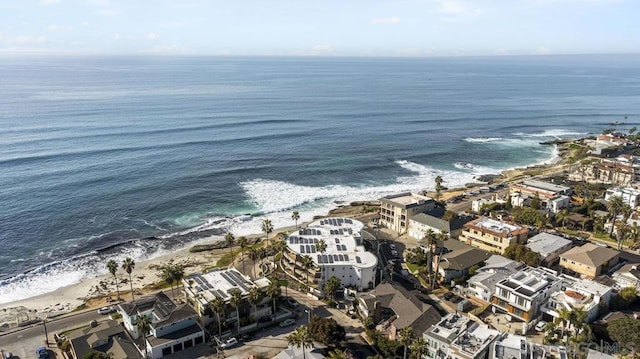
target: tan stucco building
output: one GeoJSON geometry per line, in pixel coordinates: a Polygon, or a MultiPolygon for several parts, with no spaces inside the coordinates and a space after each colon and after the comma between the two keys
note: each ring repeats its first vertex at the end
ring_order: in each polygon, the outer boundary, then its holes
{"type": "Polygon", "coordinates": [[[560,255],[560,266],[571,271],[583,276],[593,278],[605,272],[619,262],[619,252],[616,250],[590,243],[588,243],[582,246],[574,248],[560,255]]]}
{"type": "Polygon", "coordinates": [[[485,217],[481,217],[473,221],[466,223],[464,231],[460,235],[459,240],[472,246],[478,248],[495,253],[504,254],[505,250],[509,245],[518,243],[521,244],[525,243],[528,235],[528,229],[518,225],[495,220],[485,217]]]}

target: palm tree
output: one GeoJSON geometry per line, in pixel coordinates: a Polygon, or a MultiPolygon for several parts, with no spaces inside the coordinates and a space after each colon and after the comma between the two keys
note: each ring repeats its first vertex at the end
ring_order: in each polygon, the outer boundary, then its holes
{"type": "Polygon", "coordinates": [[[565,330],[568,326],[570,322],[571,316],[571,311],[568,310],[564,308],[563,308],[558,311],[558,317],[554,320],[556,321],[556,325],[561,325],[562,327],[562,338],[564,338],[565,334],[565,330]]]}
{"type": "Polygon", "coordinates": [[[400,329],[399,333],[400,335],[400,341],[404,347],[403,358],[404,359],[406,359],[408,346],[410,345],[413,339],[413,333],[411,327],[407,327],[400,329]]]}
{"type": "Polygon", "coordinates": [[[137,329],[143,340],[143,342],[145,346],[145,353],[146,353],[145,357],[148,357],[148,348],[145,337],[150,333],[151,329],[151,324],[152,322],[150,317],[146,315],[140,315],[137,322],[137,329]]]}
{"type": "Polygon", "coordinates": [[[293,346],[294,345],[302,349],[303,353],[303,358],[307,359],[306,358],[306,349],[307,347],[311,348],[313,344],[313,340],[307,326],[300,326],[291,334],[286,337],[288,344],[293,346]]]}
{"type": "Polygon", "coordinates": [[[256,287],[251,287],[248,294],[248,299],[251,304],[253,305],[254,313],[254,317],[257,323],[257,304],[262,300],[263,296],[262,292],[256,287]]]}
{"type": "Polygon", "coordinates": [[[274,228],[270,219],[264,219],[262,222],[262,230],[266,235],[266,239],[267,245],[268,247],[269,241],[269,235],[273,230],[274,228]]]}
{"type": "Polygon", "coordinates": [[[245,236],[241,236],[238,240],[238,243],[241,249],[242,268],[243,274],[245,273],[244,258],[244,251],[248,244],[248,240],[245,236]]]}
{"type": "Polygon", "coordinates": [[[225,312],[224,311],[226,306],[226,304],[223,298],[216,296],[209,304],[210,307],[212,311],[216,314],[218,325],[218,338],[220,338],[221,334],[221,329],[222,325],[221,320],[221,314],[225,312]]]}
{"type": "Polygon", "coordinates": [[[426,343],[424,339],[420,337],[418,338],[414,338],[409,347],[410,353],[410,359],[421,359],[426,343]]]}
{"type": "Polygon", "coordinates": [[[309,284],[309,268],[310,270],[313,266],[313,259],[308,255],[306,255],[302,257],[302,265],[305,269],[306,273],[306,279],[307,287],[309,284]]]}
{"type": "Polygon", "coordinates": [[[134,299],[134,295],[133,286],[131,278],[131,274],[133,269],[135,268],[135,263],[133,259],[129,257],[127,257],[123,262],[122,267],[129,276],[129,280],[131,289],[132,302],[134,299]]]}
{"type": "Polygon", "coordinates": [[[106,266],[113,277],[114,277],[116,286],[117,294],[117,300],[120,300],[119,287],[118,280],[116,274],[118,268],[118,264],[112,259],[107,262],[106,266]]]}
{"type": "Polygon", "coordinates": [[[442,177],[439,175],[435,177],[435,186],[436,196],[436,200],[439,200],[441,195],[441,191],[444,189],[442,185],[443,181],[442,177]]]}
{"type": "Polygon", "coordinates": [[[276,312],[276,301],[281,294],[281,288],[279,282],[275,280],[271,280],[271,281],[266,290],[266,293],[269,298],[271,298],[273,307],[273,314],[277,313],[276,312]]]}
{"type": "Polygon", "coordinates": [[[339,349],[334,349],[336,350],[330,351],[328,357],[326,358],[333,359],[347,359],[347,353],[339,349]]]}
{"type": "Polygon", "coordinates": [[[612,218],[612,225],[610,233],[612,237],[615,226],[615,223],[617,215],[621,214],[623,210],[625,204],[621,196],[611,196],[606,205],[607,209],[611,214],[612,218]]]}
{"type": "Polygon", "coordinates": [[[260,257],[259,252],[256,248],[252,248],[249,253],[249,256],[252,261],[254,278],[256,278],[256,274],[255,270],[256,262],[259,258],[260,257]]]}
{"type": "Polygon", "coordinates": [[[297,229],[298,227],[297,222],[300,218],[299,212],[297,211],[293,211],[291,219],[292,218],[295,222],[295,225],[297,229]]]}
{"type": "Polygon", "coordinates": [[[339,289],[341,283],[340,279],[334,276],[331,276],[325,283],[323,288],[325,293],[325,295],[329,293],[331,294],[331,298],[334,299],[335,293],[335,291],[339,289]]]}
{"type": "Polygon", "coordinates": [[[231,296],[229,302],[235,307],[237,315],[237,333],[240,334],[240,317],[239,306],[243,300],[242,296],[242,292],[237,288],[233,288],[228,292],[231,296]]]}
{"type": "Polygon", "coordinates": [[[235,239],[234,235],[230,232],[227,232],[225,236],[225,241],[230,250],[231,256],[231,263],[233,263],[234,256],[233,254],[233,250],[232,248],[235,243],[235,239]]]}
{"type": "Polygon", "coordinates": [[[173,288],[173,284],[175,277],[174,273],[173,272],[173,267],[170,263],[161,267],[161,271],[162,271],[161,275],[163,279],[166,283],[170,284],[172,295],[174,298],[175,296],[173,288]]]}
{"type": "MultiPolygon", "coordinates": [[[[326,252],[327,248],[327,244],[325,240],[324,239],[320,239],[315,245],[317,250],[320,254],[324,254],[326,252]]],[[[321,273],[321,281],[324,281],[324,266],[322,265],[320,265],[321,273]]]]}
{"type": "Polygon", "coordinates": [[[449,238],[449,234],[448,232],[443,230],[436,236],[435,247],[434,251],[435,257],[435,269],[433,274],[434,278],[433,283],[433,288],[437,287],[438,283],[439,267],[440,257],[442,250],[443,247],[438,247],[437,239],[443,242],[447,241],[449,238]],[[440,253],[435,253],[438,252],[440,253]]]}
{"type": "Polygon", "coordinates": [[[176,282],[176,289],[178,289],[184,277],[185,272],[183,266],[179,264],[177,264],[173,266],[172,270],[173,278],[176,282]]]}
{"type": "Polygon", "coordinates": [[[435,232],[430,228],[424,231],[424,239],[426,240],[428,247],[428,259],[427,268],[429,283],[433,288],[433,259],[435,247],[437,244],[435,232]]]}

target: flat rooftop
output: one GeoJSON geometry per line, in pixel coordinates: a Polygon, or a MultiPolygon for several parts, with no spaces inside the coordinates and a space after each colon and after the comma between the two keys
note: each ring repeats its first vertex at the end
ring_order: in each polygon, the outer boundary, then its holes
{"type": "Polygon", "coordinates": [[[513,291],[531,298],[541,295],[543,290],[553,283],[561,280],[558,276],[552,273],[554,271],[539,268],[528,267],[518,272],[517,272],[497,283],[498,286],[506,287],[513,291]]]}
{"type": "Polygon", "coordinates": [[[455,313],[451,313],[444,317],[441,321],[429,328],[424,334],[425,335],[450,344],[464,331],[472,324],[471,318],[455,313]]]}
{"type": "Polygon", "coordinates": [[[377,258],[374,254],[369,252],[360,244],[361,238],[361,232],[364,226],[362,222],[347,218],[327,218],[313,222],[306,228],[295,231],[289,235],[286,242],[289,250],[303,256],[307,255],[311,257],[317,266],[348,265],[363,268],[369,268],[377,266],[377,258]],[[317,245],[322,239],[327,245],[324,253],[320,253],[317,248],[317,245]]]}
{"type": "Polygon", "coordinates": [[[570,187],[548,182],[532,179],[528,179],[530,180],[525,180],[520,183],[521,184],[529,187],[541,189],[549,191],[558,192],[565,192],[570,190],[570,187]]]}
{"type": "Polygon", "coordinates": [[[474,357],[478,353],[485,349],[494,339],[500,335],[499,331],[488,327],[487,325],[481,325],[475,322],[468,330],[457,337],[452,344],[453,347],[474,357]]]}
{"type": "Polygon", "coordinates": [[[569,246],[572,242],[562,237],[547,233],[540,233],[529,239],[526,246],[535,252],[539,253],[543,255],[547,255],[565,247],[569,246]]]}
{"type": "Polygon", "coordinates": [[[433,202],[433,199],[419,194],[407,192],[405,193],[395,194],[382,197],[380,200],[385,202],[390,203],[399,207],[403,207],[405,208],[425,204],[429,202],[433,202]]]}
{"type": "Polygon", "coordinates": [[[202,299],[207,302],[211,301],[216,297],[220,297],[226,301],[231,299],[230,290],[235,288],[240,290],[243,296],[248,295],[250,288],[255,287],[261,288],[265,284],[262,281],[260,286],[255,283],[248,277],[244,275],[234,268],[226,268],[228,269],[214,270],[203,274],[197,273],[187,276],[184,281],[185,285],[196,294],[200,294],[202,299]]]}
{"type": "Polygon", "coordinates": [[[515,236],[525,231],[529,231],[525,228],[514,224],[511,224],[485,217],[481,217],[473,221],[469,222],[464,226],[482,230],[490,232],[500,236],[505,237],[515,236]]]}

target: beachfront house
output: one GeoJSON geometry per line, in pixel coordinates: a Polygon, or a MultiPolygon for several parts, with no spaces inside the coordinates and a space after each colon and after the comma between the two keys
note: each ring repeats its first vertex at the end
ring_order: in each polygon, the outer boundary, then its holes
{"type": "Polygon", "coordinates": [[[125,302],[118,304],[118,312],[122,315],[123,325],[135,341],[136,345],[141,353],[148,352],[151,359],[158,359],[170,354],[177,353],[197,345],[204,343],[204,331],[197,320],[197,312],[188,304],[178,305],[168,298],[164,292],[160,292],[154,295],[146,296],[130,302],[125,302]],[[150,318],[150,332],[143,336],[138,329],[138,320],[143,316],[150,318]]]}
{"type": "Polygon", "coordinates": [[[363,244],[362,233],[364,226],[362,222],[348,218],[327,218],[312,222],[305,228],[292,232],[286,239],[287,249],[283,255],[281,263],[288,274],[300,282],[316,288],[321,291],[326,281],[333,276],[340,279],[341,287],[352,287],[359,291],[373,288],[378,260],[374,254],[366,250],[363,244]],[[322,241],[327,245],[322,253],[318,248],[318,244],[322,241]],[[311,266],[305,266],[304,257],[311,257],[311,266]]]}
{"type": "Polygon", "coordinates": [[[540,200],[541,209],[547,209],[553,213],[557,213],[569,206],[570,200],[569,196],[572,192],[570,187],[533,179],[529,179],[518,182],[510,183],[510,188],[511,204],[516,207],[524,205],[536,197],[540,200]]]}
{"type": "Polygon", "coordinates": [[[125,328],[114,320],[108,320],[95,327],[91,327],[80,329],[69,334],[70,351],[75,359],[82,359],[91,352],[97,352],[106,354],[111,353],[114,359],[142,359],[143,356],[134,343],[132,338],[127,334],[125,328]]]}
{"type": "Polygon", "coordinates": [[[577,275],[590,278],[594,278],[604,273],[618,263],[620,253],[616,250],[603,246],[591,243],[587,243],[581,246],[573,248],[561,254],[560,255],[560,265],[563,269],[563,271],[572,275],[577,275]]]}
{"type": "Polygon", "coordinates": [[[526,247],[539,254],[541,263],[549,266],[558,260],[560,255],[572,248],[572,241],[559,236],[542,232],[528,239],[526,247]]]}
{"type": "Polygon", "coordinates": [[[582,165],[578,170],[573,172],[569,178],[578,181],[585,181],[591,183],[609,184],[628,187],[634,182],[638,180],[640,164],[635,156],[627,155],[623,155],[616,158],[604,158],[595,163],[582,165]]]}
{"type": "Polygon", "coordinates": [[[500,254],[504,254],[507,247],[512,244],[523,244],[526,240],[529,232],[527,228],[525,227],[492,219],[485,217],[481,217],[465,224],[465,228],[459,237],[458,240],[467,244],[473,247],[479,248],[486,251],[500,254]]]}
{"type": "MultiPolygon", "coordinates": [[[[250,322],[255,322],[258,318],[269,317],[273,314],[269,298],[266,295],[266,289],[271,282],[266,278],[261,278],[253,280],[233,267],[214,270],[204,273],[195,273],[183,278],[184,289],[188,302],[193,305],[203,325],[207,326],[213,323],[216,328],[218,315],[222,323],[230,324],[235,329],[237,326],[238,314],[235,307],[231,303],[232,294],[234,290],[238,290],[244,300],[239,306],[241,322],[250,317],[255,317],[250,322]],[[256,309],[248,300],[249,293],[252,288],[257,288],[262,294],[262,300],[256,304],[256,309]],[[226,305],[221,313],[215,313],[209,304],[216,298],[222,299],[226,305]]],[[[252,330],[251,325],[255,327],[255,323],[249,325],[252,330]]]]}
{"type": "Polygon", "coordinates": [[[409,192],[386,196],[379,199],[381,204],[380,211],[380,216],[379,223],[384,226],[400,234],[408,233],[410,224],[409,221],[415,214],[427,212],[435,208],[435,202],[432,198],[409,192]]]}
{"type": "Polygon", "coordinates": [[[497,312],[506,313],[516,320],[526,323],[525,327],[539,316],[541,305],[546,302],[552,293],[559,291],[562,287],[564,282],[560,276],[553,270],[542,267],[525,267],[525,268],[507,277],[496,283],[492,301],[492,311],[497,312]]]}
{"type": "Polygon", "coordinates": [[[413,216],[409,220],[409,228],[408,235],[413,238],[420,240],[424,238],[427,231],[430,230],[436,234],[441,233],[447,233],[450,238],[457,238],[463,230],[465,224],[473,219],[473,216],[464,214],[458,214],[453,216],[449,219],[442,218],[442,215],[437,216],[432,213],[437,211],[432,211],[428,213],[419,213],[413,216]]]}

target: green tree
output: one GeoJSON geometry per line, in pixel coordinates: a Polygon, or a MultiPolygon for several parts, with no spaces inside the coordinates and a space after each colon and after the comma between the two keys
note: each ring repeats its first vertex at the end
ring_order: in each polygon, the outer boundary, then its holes
{"type": "Polygon", "coordinates": [[[621,289],[619,293],[613,298],[610,305],[611,309],[618,310],[623,310],[628,308],[637,300],[638,296],[637,291],[635,287],[627,287],[622,289],[621,289]]]}
{"type": "Polygon", "coordinates": [[[230,250],[231,256],[231,263],[233,263],[234,256],[232,247],[234,246],[235,242],[235,237],[231,232],[227,232],[225,236],[225,241],[227,245],[230,250]]]}
{"type": "Polygon", "coordinates": [[[309,271],[313,266],[313,259],[308,255],[304,255],[302,258],[302,265],[305,269],[306,273],[306,282],[308,286],[309,284],[309,271]]]}
{"type": "Polygon", "coordinates": [[[313,340],[307,327],[308,326],[300,326],[291,334],[285,337],[289,345],[296,346],[302,348],[303,354],[303,358],[306,359],[306,348],[311,348],[313,345],[313,340]]]}
{"type": "Polygon", "coordinates": [[[107,262],[106,266],[110,273],[114,278],[117,292],[117,299],[120,300],[119,287],[118,279],[116,273],[118,268],[118,264],[112,259],[111,259],[107,262]]]}
{"type": "Polygon", "coordinates": [[[210,303],[209,301],[209,305],[211,309],[216,315],[217,322],[218,326],[218,338],[220,338],[222,330],[222,322],[221,317],[225,310],[226,304],[224,299],[220,297],[216,296],[210,303]]]}
{"type": "Polygon", "coordinates": [[[292,217],[291,217],[295,222],[295,227],[298,228],[297,222],[300,218],[300,215],[298,211],[293,211],[292,213],[292,217]]]}
{"type": "Polygon", "coordinates": [[[410,355],[410,359],[421,359],[423,353],[426,346],[426,343],[423,338],[419,337],[420,338],[415,338],[411,343],[409,347],[410,355]]]}
{"type": "Polygon", "coordinates": [[[310,334],[314,340],[328,346],[334,347],[340,345],[338,344],[345,340],[346,333],[345,329],[332,318],[321,318],[313,315],[308,325],[308,329],[310,334]]]}
{"type": "Polygon", "coordinates": [[[606,206],[611,215],[612,221],[612,226],[610,232],[610,236],[613,236],[613,232],[615,228],[615,224],[616,218],[619,214],[621,214],[624,209],[625,204],[621,196],[613,196],[609,198],[606,206]]]}
{"type": "Polygon", "coordinates": [[[130,284],[131,290],[132,301],[135,300],[134,295],[133,285],[131,277],[132,272],[135,267],[135,262],[132,258],[128,257],[123,261],[122,267],[128,275],[130,284]]]}
{"type": "Polygon", "coordinates": [[[263,297],[263,293],[256,287],[251,287],[248,294],[248,299],[251,304],[252,304],[254,311],[254,318],[257,323],[258,318],[257,317],[257,304],[259,304],[263,297]]]}
{"type": "Polygon", "coordinates": [[[140,315],[137,321],[137,329],[143,340],[143,341],[145,348],[146,357],[148,357],[148,348],[146,340],[146,336],[150,333],[151,329],[151,325],[152,321],[150,317],[146,315],[140,315]]]}
{"type": "Polygon", "coordinates": [[[435,177],[435,184],[436,198],[439,202],[441,195],[441,193],[444,188],[442,184],[443,182],[443,180],[441,176],[439,175],[435,177]]]}
{"type": "Polygon", "coordinates": [[[232,306],[236,309],[237,319],[237,333],[240,334],[240,312],[239,307],[243,300],[242,296],[242,292],[238,289],[237,288],[232,288],[228,293],[232,296],[231,297],[229,301],[232,306]]]}
{"type": "Polygon", "coordinates": [[[260,256],[258,249],[254,248],[251,248],[250,252],[249,250],[249,256],[252,261],[253,270],[254,278],[257,278],[256,275],[255,269],[257,260],[261,257],[260,256]]]}
{"type": "Polygon", "coordinates": [[[635,359],[635,354],[640,347],[640,320],[633,318],[618,318],[620,319],[615,319],[608,323],[607,332],[610,338],[625,346],[632,351],[631,357],[635,359]]]}
{"type": "Polygon", "coordinates": [[[244,236],[242,236],[238,238],[238,245],[240,246],[241,250],[242,269],[243,275],[245,272],[244,253],[245,249],[248,245],[248,239],[244,236]]]}
{"type": "Polygon", "coordinates": [[[266,238],[267,246],[269,245],[269,235],[273,230],[274,228],[270,219],[264,219],[262,222],[262,231],[266,234],[266,238]]]}
{"type": "Polygon", "coordinates": [[[407,355],[408,346],[412,343],[413,339],[413,333],[411,327],[406,327],[399,330],[400,337],[400,341],[404,348],[403,355],[403,359],[406,359],[407,355]]]}
{"type": "Polygon", "coordinates": [[[540,198],[538,192],[536,192],[530,203],[530,207],[535,210],[539,210],[541,207],[541,203],[540,198]]]}
{"type": "Polygon", "coordinates": [[[540,256],[538,253],[534,252],[529,248],[525,245],[515,243],[517,244],[508,245],[504,252],[504,256],[515,261],[522,262],[530,266],[536,266],[539,264],[540,256]]]}
{"type": "Polygon", "coordinates": [[[331,276],[325,283],[323,288],[324,290],[325,295],[330,295],[332,299],[335,299],[335,292],[340,288],[341,284],[341,283],[340,279],[335,276],[331,276]]]}
{"type": "Polygon", "coordinates": [[[166,264],[160,268],[161,270],[161,276],[164,281],[168,284],[170,285],[172,296],[175,296],[174,292],[173,285],[175,278],[175,276],[173,272],[173,266],[170,264],[166,264]]]}
{"type": "Polygon", "coordinates": [[[272,300],[273,310],[274,315],[276,312],[276,302],[278,298],[281,294],[281,287],[278,281],[276,280],[271,280],[266,290],[266,293],[268,297],[272,300]]]}
{"type": "Polygon", "coordinates": [[[330,352],[327,358],[332,359],[346,359],[348,358],[347,353],[339,349],[335,349],[330,352]]]}
{"type": "Polygon", "coordinates": [[[183,265],[179,264],[177,264],[173,266],[173,273],[174,279],[176,282],[176,288],[178,288],[182,282],[183,278],[184,278],[185,272],[183,265]]]}
{"type": "Polygon", "coordinates": [[[433,260],[436,247],[437,247],[437,238],[435,232],[430,228],[424,231],[424,240],[426,241],[428,249],[427,270],[427,275],[429,279],[429,283],[432,289],[434,286],[434,275],[433,264],[434,260],[433,260]]]}

